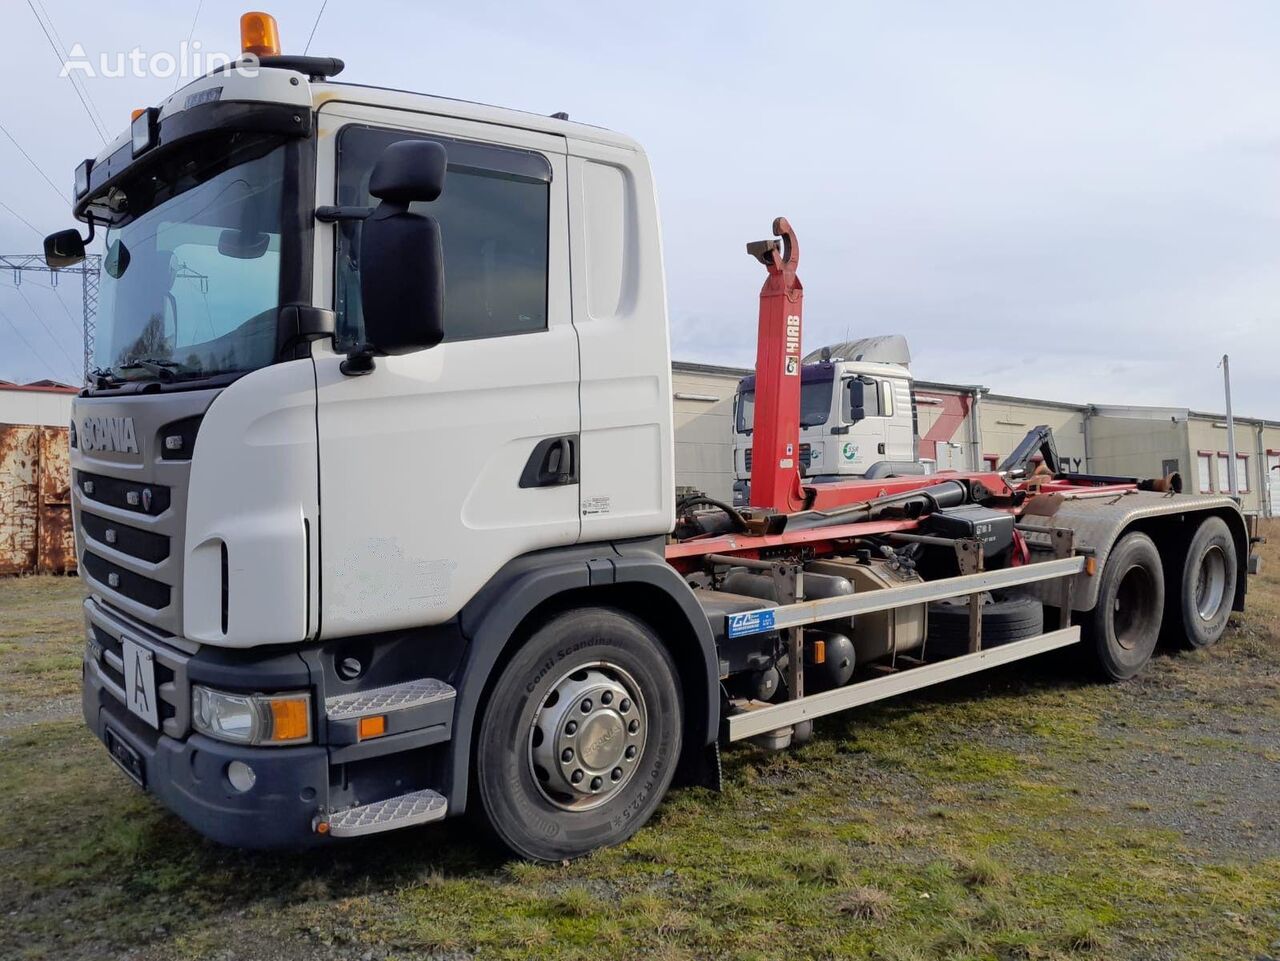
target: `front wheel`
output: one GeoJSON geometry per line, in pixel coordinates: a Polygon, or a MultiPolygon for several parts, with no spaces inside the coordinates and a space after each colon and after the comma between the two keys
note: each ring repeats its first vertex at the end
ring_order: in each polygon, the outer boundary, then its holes
{"type": "Polygon", "coordinates": [[[680,685],[671,657],[647,625],[625,612],[608,608],[592,608],[560,613],[536,631],[516,652],[494,683],[479,729],[476,750],[478,792],[484,812],[497,837],[516,854],[533,860],[559,861],[622,842],[649,819],[671,783],[681,750],[683,714],[680,685]]]}
{"type": "Polygon", "coordinates": [[[1096,605],[1089,615],[1088,632],[1096,667],[1106,680],[1124,680],[1136,674],[1149,660],[1158,642],[1164,609],[1165,586],[1160,554],[1151,538],[1140,532],[1132,532],[1121,538],[1105,560],[1096,605]]]}

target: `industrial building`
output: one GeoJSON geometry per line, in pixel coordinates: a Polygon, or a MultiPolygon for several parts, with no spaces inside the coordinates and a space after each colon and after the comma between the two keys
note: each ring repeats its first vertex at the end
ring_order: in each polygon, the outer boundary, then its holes
{"type": "MultiPolygon", "coordinates": [[[[1145,478],[1179,471],[1189,492],[1227,492],[1229,448],[1224,415],[1179,408],[1077,404],[993,394],[987,387],[915,381],[921,456],[934,461],[938,470],[995,468],[1032,427],[1043,424],[1051,426],[1059,453],[1074,471],[1145,478]]],[[[726,500],[732,496],[733,399],[739,380],[751,370],[677,361],[673,365],[677,484],[726,500]]],[[[1238,493],[1246,513],[1280,517],[1280,422],[1239,416],[1234,419],[1238,493]]]]}

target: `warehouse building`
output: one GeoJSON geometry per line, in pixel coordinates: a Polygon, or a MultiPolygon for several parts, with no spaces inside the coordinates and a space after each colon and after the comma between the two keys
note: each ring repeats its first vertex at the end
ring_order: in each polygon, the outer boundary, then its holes
{"type": "MultiPolygon", "coordinates": [[[[1185,491],[1229,492],[1227,431],[1224,415],[1174,408],[1076,404],[995,394],[984,386],[915,381],[921,458],[933,461],[938,470],[995,469],[1033,427],[1044,424],[1052,427],[1059,455],[1072,470],[1114,476],[1159,477],[1175,470],[1182,475],[1185,491]]],[[[733,399],[739,379],[752,371],[741,368],[673,362],[677,485],[727,500],[732,494],[733,399]]],[[[1235,421],[1237,488],[1245,512],[1280,517],[1280,422],[1237,417],[1235,421]]]]}

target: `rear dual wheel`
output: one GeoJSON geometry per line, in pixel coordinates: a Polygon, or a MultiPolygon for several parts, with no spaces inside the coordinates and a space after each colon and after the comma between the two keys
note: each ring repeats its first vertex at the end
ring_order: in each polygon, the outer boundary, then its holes
{"type": "Polygon", "coordinates": [[[1205,519],[1196,530],[1187,548],[1178,585],[1180,589],[1177,595],[1169,597],[1166,607],[1166,632],[1170,639],[1181,646],[1192,649],[1206,647],[1216,642],[1224,632],[1233,607],[1238,575],[1238,562],[1234,541],[1227,525],[1222,518],[1214,516],[1205,519]]]}
{"type": "Polygon", "coordinates": [[[1132,532],[1121,538],[1105,560],[1096,604],[1088,616],[1087,629],[1091,652],[1097,670],[1106,680],[1122,680],[1132,677],[1147,663],[1156,647],[1164,614],[1165,588],[1161,557],[1152,539],[1142,532],[1132,532]]]}

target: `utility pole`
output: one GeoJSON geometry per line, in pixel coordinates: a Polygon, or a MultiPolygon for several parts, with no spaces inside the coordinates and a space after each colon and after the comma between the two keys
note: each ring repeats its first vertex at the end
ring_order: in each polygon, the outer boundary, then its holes
{"type": "Polygon", "coordinates": [[[1226,412],[1226,422],[1228,434],[1228,481],[1229,493],[1234,499],[1238,493],[1237,476],[1237,461],[1234,430],[1234,424],[1231,401],[1231,388],[1229,368],[1229,356],[1224,353],[1221,363],[1224,375],[1224,381],[1226,412]]]}
{"type": "Polygon", "coordinates": [[[81,274],[82,284],[83,340],[83,372],[86,383],[91,368],[96,330],[96,317],[98,305],[101,262],[101,255],[89,253],[81,264],[56,270],[49,268],[41,254],[0,255],[0,269],[14,270],[15,284],[20,284],[23,271],[48,272],[50,287],[57,287],[60,274],[81,274]]]}

